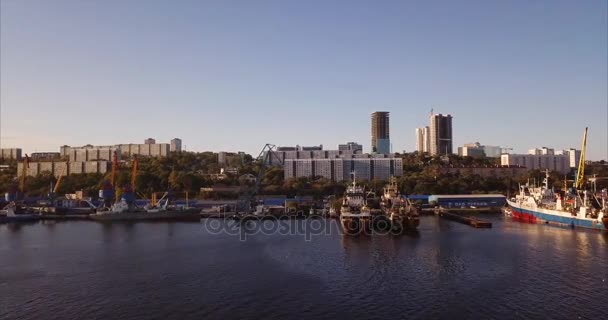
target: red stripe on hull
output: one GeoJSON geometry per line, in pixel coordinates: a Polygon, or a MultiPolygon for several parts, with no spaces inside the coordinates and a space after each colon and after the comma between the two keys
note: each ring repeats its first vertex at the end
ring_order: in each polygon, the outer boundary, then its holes
{"type": "Polygon", "coordinates": [[[537,222],[537,218],[534,216],[530,214],[522,212],[517,211],[515,208],[512,208],[512,215],[513,219],[519,220],[525,222],[531,223],[535,223],[537,222]]]}

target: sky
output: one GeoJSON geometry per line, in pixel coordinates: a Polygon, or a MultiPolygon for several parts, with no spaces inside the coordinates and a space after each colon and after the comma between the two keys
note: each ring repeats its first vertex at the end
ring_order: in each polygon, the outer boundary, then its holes
{"type": "Polygon", "coordinates": [[[432,1],[221,0],[217,1],[65,0],[0,0],[0,143],[2,147],[21,147],[26,152],[59,151],[59,145],[141,143],[149,136],[162,143],[179,136],[188,151],[244,151],[256,155],[267,142],[278,145],[324,145],[324,149],[335,149],[340,142],[355,141],[370,149],[371,111],[389,111],[393,151],[415,151],[415,128],[428,125],[429,111],[453,115],[454,148],[470,142],[514,148],[514,152],[524,152],[533,147],[580,148],[584,127],[589,127],[587,154],[591,160],[608,159],[608,2],[603,0],[569,1],[432,1]]]}

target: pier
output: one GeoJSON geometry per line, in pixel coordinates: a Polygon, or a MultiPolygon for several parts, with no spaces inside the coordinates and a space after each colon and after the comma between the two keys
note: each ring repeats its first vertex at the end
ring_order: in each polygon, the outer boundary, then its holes
{"type": "Polygon", "coordinates": [[[475,217],[464,216],[456,213],[449,212],[445,209],[442,208],[435,211],[439,216],[444,218],[450,220],[462,223],[471,226],[475,228],[492,228],[492,223],[488,221],[482,220],[475,217]]]}

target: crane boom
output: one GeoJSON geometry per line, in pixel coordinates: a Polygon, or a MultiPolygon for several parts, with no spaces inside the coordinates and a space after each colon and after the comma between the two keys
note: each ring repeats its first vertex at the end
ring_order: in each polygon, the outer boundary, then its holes
{"type": "Polygon", "coordinates": [[[56,194],[62,181],[64,175],[69,165],[69,162],[67,162],[65,167],[63,169],[57,180],[57,181],[53,189],[52,193],[55,194],[56,194]]]}
{"type": "Polygon", "coordinates": [[[112,161],[111,182],[110,180],[113,189],[116,189],[115,186],[116,175],[118,167],[117,153],[114,150],[112,161]]]}
{"type": "Polygon", "coordinates": [[[586,127],[584,131],[580,158],[578,166],[577,176],[575,184],[575,188],[580,189],[583,187],[584,183],[585,159],[587,136],[588,127],[586,127]]]}
{"type": "Polygon", "coordinates": [[[134,158],[132,166],[131,185],[131,187],[134,193],[136,190],[136,178],[138,170],[138,159],[136,155],[134,155],[134,158]]]}
{"type": "Polygon", "coordinates": [[[27,173],[27,169],[29,168],[29,158],[27,154],[26,153],[23,161],[23,165],[20,180],[20,191],[23,195],[25,188],[25,181],[27,173]]]}

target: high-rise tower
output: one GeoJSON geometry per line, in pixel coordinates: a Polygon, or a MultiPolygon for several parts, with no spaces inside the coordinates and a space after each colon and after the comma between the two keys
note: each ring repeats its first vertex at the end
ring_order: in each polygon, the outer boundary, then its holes
{"type": "Polygon", "coordinates": [[[387,154],[391,152],[390,144],[389,123],[389,112],[383,112],[379,111],[371,114],[371,139],[372,153],[387,154]]]}

